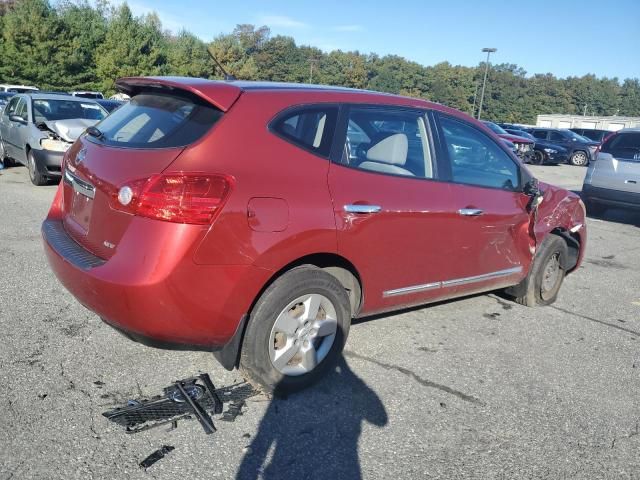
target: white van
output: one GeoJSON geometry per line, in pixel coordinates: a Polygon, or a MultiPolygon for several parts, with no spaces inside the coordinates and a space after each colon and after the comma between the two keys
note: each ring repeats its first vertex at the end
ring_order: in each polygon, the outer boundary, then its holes
{"type": "Polygon", "coordinates": [[[0,92],[6,92],[25,93],[34,92],[40,90],[36,87],[32,86],[20,85],[4,84],[0,84],[0,92]]]}

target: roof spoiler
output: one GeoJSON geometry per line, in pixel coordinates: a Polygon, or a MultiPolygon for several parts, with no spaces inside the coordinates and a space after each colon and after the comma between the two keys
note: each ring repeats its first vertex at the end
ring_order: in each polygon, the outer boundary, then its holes
{"type": "Polygon", "coordinates": [[[209,80],[200,78],[182,77],[126,77],[116,80],[116,89],[130,96],[134,96],[143,90],[151,90],[155,89],[170,90],[182,90],[196,95],[224,112],[228,111],[238,98],[242,92],[241,88],[232,82],[209,80]]]}

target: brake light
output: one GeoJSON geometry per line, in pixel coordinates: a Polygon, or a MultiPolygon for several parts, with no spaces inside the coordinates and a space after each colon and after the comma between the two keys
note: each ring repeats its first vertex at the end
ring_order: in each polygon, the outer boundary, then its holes
{"type": "Polygon", "coordinates": [[[112,208],[139,216],[176,223],[205,225],[211,223],[224,204],[232,187],[233,179],[225,175],[211,175],[199,173],[171,173],[152,176],[151,178],[132,181],[123,186],[117,191],[112,192],[111,203],[112,208]]]}

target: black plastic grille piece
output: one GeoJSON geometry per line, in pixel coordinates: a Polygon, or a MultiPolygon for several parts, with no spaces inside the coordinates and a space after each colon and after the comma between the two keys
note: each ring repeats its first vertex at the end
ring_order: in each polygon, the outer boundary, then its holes
{"type": "MultiPolygon", "coordinates": [[[[181,394],[177,394],[174,385],[164,389],[164,395],[150,399],[130,400],[127,406],[117,408],[103,413],[106,418],[126,428],[128,433],[134,433],[179,420],[194,418],[193,408],[181,398],[181,394]]],[[[199,379],[189,379],[180,381],[191,398],[206,411],[212,414],[222,414],[222,408],[216,408],[216,395],[222,403],[233,402],[239,402],[260,393],[249,384],[245,382],[214,390],[213,396],[207,388],[201,389],[193,388],[202,384],[196,383],[199,379]]]]}

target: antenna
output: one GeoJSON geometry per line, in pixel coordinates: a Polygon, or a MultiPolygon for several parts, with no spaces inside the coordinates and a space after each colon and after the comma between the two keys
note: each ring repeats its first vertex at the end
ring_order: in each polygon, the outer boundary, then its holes
{"type": "Polygon", "coordinates": [[[207,51],[209,55],[215,64],[220,70],[223,74],[223,77],[225,81],[229,81],[238,80],[235,76],[228,74],[221,64],[218,61],[213,54],[210,49],[210,47],[207,47],[207,51]]]}

